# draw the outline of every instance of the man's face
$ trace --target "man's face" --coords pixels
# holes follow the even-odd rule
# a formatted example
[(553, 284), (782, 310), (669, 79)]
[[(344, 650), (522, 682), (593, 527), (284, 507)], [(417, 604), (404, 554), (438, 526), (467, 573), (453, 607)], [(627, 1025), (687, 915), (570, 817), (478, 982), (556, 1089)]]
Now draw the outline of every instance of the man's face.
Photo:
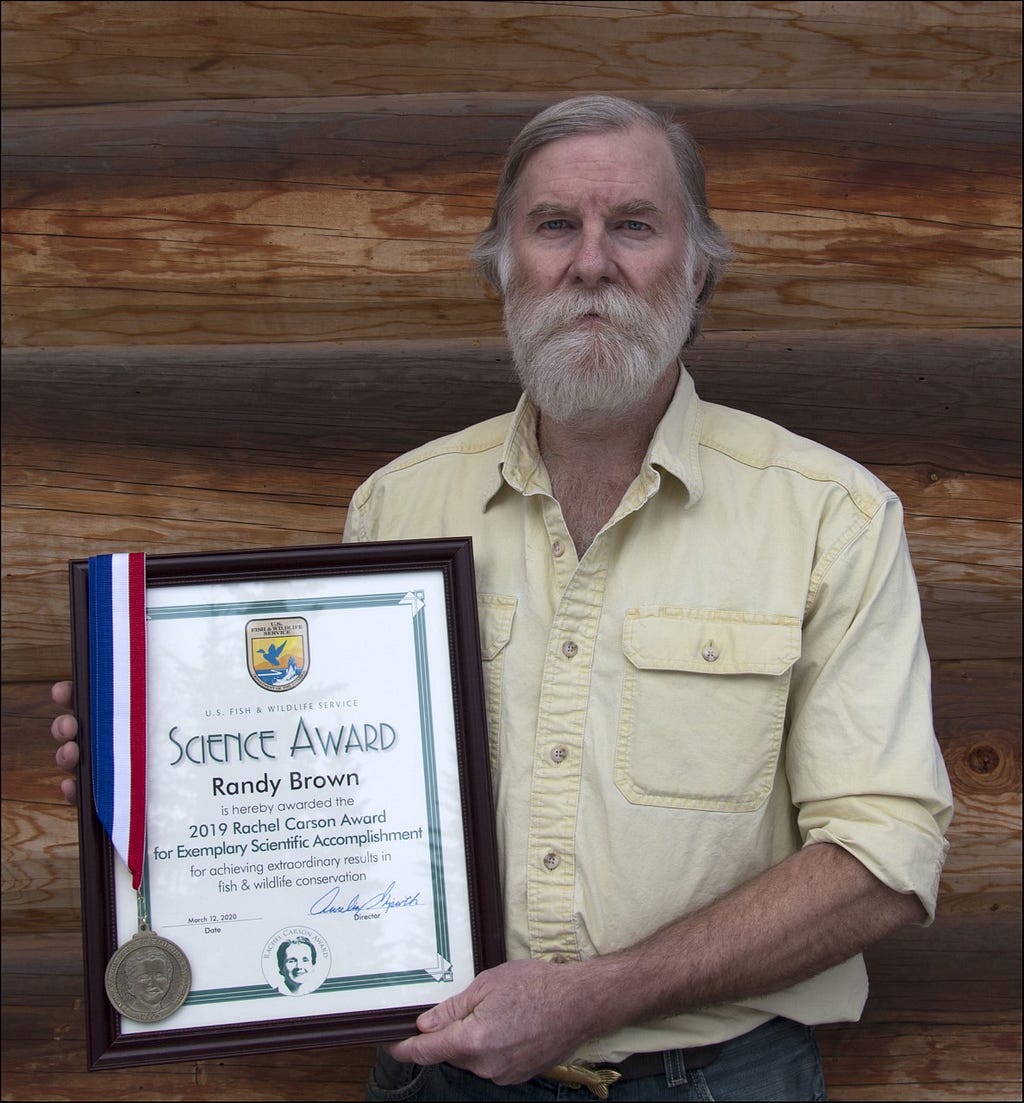
[(676, 357), (690, 329), (698, 279), (687, 262), (684, 217), (679, 203), (677, 171), (667, 141), (659, 134), (639, 125), (630, 130), (560, 139), (537, 149), (524, 164), (517, 187), (511, 236), (511, 272), (506, 294), (506, 326), (516, 365), (525, 387), (554, 420), (569, 420), (589, 412), (625, 414), (638, 407), (674, 366)]
[(309, 947), (302, 943), (291, 943), (287, 948), (284, 959), (284, 973), (286, 981), (292, 986), (298, 986), (305, 982), (313, 968), (312, 956)]

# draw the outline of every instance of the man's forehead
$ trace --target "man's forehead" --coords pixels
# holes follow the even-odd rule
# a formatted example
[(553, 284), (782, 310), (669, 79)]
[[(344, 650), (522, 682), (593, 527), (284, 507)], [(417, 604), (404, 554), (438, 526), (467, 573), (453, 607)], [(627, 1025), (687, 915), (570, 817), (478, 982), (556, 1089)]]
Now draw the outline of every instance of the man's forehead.
[(678, 173), (668, 142), (663, 135), (647, 127), (637, 126), (629, 129), (578, 135), (556, 139), (535, 150), (524, 163), (517, 188), (517, 206), (520, 212), (538, 211), (597, 203), (618, 209), (626, 214), (656, 211), (677, 205)]

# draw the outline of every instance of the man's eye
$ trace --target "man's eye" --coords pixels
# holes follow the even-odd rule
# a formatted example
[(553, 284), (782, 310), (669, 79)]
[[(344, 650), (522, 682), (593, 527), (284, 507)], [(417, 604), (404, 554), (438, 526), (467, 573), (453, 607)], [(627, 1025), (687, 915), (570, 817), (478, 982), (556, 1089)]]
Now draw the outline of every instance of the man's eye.
[(551, 219), (544, 221), (541, 225), (541, 229), (544, 230), (558, 231), (566, 229), (570, 223), (565, 219)]
[(649, 230), (650, 228), (649, 224), (639, 220), (634, 220), (630, 219), (623, 222), (623, 227), (630, 232), (643, 232)]

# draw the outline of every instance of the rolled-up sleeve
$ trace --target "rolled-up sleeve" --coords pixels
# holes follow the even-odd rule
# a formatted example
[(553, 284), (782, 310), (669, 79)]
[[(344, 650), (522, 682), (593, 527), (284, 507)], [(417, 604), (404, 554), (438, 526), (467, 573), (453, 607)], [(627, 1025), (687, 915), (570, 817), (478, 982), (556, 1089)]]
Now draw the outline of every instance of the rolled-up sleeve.
[(840, 540), (824, 551), (814, 577), (805, 618), (802, 655), (793, 674), (786, 767), (804, 844), (828, 841), (848, 850), (885, 884), (900, 892), (917, 894), (927, 912), (926, 924), (934, 918), (941, 870), (948, 847), (944, 834), (952, 816), (952, 791), (932, 723), (930, 663), (921, 622), (920, 602), (898, 500), (890, 495), (874, 513), (850, 525)]

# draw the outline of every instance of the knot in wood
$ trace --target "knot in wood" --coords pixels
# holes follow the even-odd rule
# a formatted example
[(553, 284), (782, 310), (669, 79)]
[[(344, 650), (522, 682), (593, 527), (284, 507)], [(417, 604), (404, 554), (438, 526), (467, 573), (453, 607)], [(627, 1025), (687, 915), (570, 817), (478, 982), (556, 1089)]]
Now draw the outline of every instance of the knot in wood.
[(994, 772), (1001, 765), (1001, 756), (998, 750), (990, 745), (984, 744), (972, 747), (968, 755), (968, 765), (973, 772), (981, 774), (988, 774)]

